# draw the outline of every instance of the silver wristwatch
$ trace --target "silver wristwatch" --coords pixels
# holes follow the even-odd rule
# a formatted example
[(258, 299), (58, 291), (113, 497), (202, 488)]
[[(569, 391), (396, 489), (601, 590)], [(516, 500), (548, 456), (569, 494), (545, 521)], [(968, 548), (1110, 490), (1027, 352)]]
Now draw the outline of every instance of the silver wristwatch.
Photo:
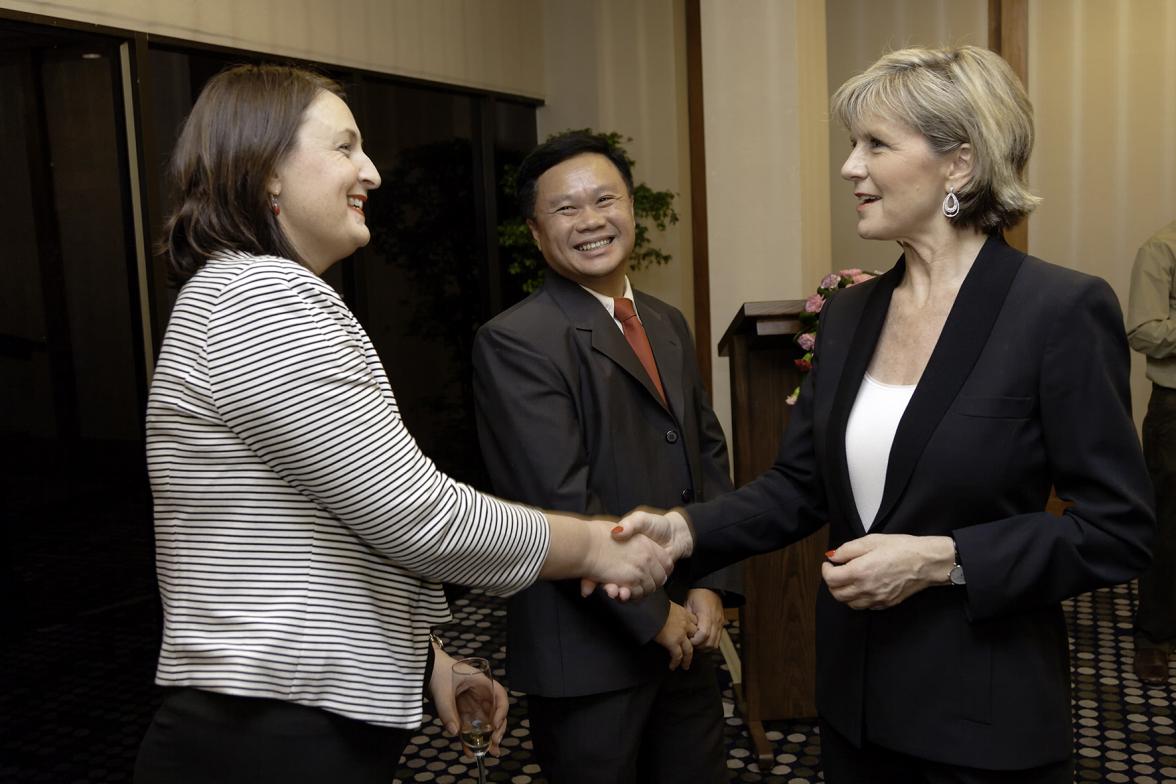
[(957, 545), (955, 549), (954, 564), (951, 568), (948, 575), (949, 583), (954, 586), (964, 586), (966, 582), (963, 568), (961, 564)]

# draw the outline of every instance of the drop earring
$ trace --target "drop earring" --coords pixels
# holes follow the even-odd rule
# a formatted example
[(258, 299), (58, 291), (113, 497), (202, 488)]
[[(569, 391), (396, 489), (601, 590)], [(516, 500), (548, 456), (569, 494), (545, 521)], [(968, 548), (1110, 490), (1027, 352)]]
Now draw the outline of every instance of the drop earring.
[(960, 203), (958, 198), (954, 192), (954, 188), (949, 188), (949, 192), (943, 200), (942, 209), (944, 216), (950, 219), (955, 217), (960, 212)]
[(280, 206), (277, 195), (270, 193), (269, 196), (270, 208), (274, 216), (280, 215)]

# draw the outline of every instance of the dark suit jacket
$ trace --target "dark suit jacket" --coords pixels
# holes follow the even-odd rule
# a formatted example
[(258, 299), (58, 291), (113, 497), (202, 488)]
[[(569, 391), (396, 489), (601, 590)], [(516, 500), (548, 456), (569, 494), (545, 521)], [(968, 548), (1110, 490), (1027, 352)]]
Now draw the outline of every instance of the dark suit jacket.
[[(668, 411), (618, 326), (595, 298), (576, 284), (550, 271), (542, 288), (483, 326), (474, 340), (474, 382), (480, 446), (497, 495), (550, 509), (580, 513), (621, 515), (641, 503), (664, 508), (713, 497), (731, 488), (725, 439), (708, 401), (696, 366), (690, 333), (680, 312), (656, 299), (635, 291), (637, 309), (652, 346), (669, 403)], [(636, 685), (667, 669), (668, 655), (653, 639), (666, 621), (669, 598), (681, 604), (689, 587), (705, 587), (730, 592), (739, 590), (736, 573), (708, 577), (694, 585), (676, 573), (662, 590), (639, 602), (621, 604), (602, 595), (581, 599), (578, 581), (537, 584), (510, 599), (508, 618), (508, 670), (512, 688), (551, 698), (593, 694)]]
[[(817, 604), (817, 709), (836, 729), (857, 742), (864, 736), (891, 749), (947, 763), (994, 769), (1034, 767), (1072, 754), (1067, 635), (1060, 600), (1134, 577), (1148, 564), (1154, 525), (1152, 493), (1130, 412), (1129, 358), (1118, 301), (1105, 281), (1031, 258), (994, 238), (987, 241), (966, 280), (894, 438), (880, 511), (870, 533), (954, 536), (968, 586), (929, 588), (887, 611), (858, 611), (836, 602), (822, 583)], [(831, 548), (865, 534), (850, 487), (845, 454), (846, 424), (905, 263), (877, 278), (839, 293), (826, 305), (819, 331), (816, 366), (805, 382), (774, 466), (760, 478), (715, 502), (688, 508), (698, 533), (694, 573), (791, 543), (829, 520)], [(1051, 487), (1073, 504), (1060, 519), (1043, 512)]]

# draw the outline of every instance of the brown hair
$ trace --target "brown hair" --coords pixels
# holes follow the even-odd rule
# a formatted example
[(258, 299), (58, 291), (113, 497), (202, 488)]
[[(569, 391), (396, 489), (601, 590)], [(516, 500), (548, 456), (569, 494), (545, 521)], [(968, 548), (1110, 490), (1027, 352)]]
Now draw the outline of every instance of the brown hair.
[(334, 81), (315, 73), (295, 67), (268, 64), (234, 66), (214, 76), (204, 87), (184, 125), (172, 157), (172, 173), (179, 190), (179, 205), (166, 223), (160, 247), (173, 281), (180, 285), (197, 272), (210, 255), (222, 250), (283, 257), (302, 263), (302, 259), (282, 231), (270, 206), (266, 183), (293, 146), (306, 109), (323, 90), (343, 98), (342, 88)]
[(948, 153), (967, 143), (973, 147), (973, 177), (959, 189), (960, 212), (949, 220), (955, 225), (992, 233), (1011, 227), (1036, 207), (1040, 199), (1029, 191), (1024, 174), (1034, 139), (1033, 110), (1024, 89), (1009, 65), (996, 53), (973, 46), (946, 49), (910, 48), (887, 53), (867, 70), (844, 83), (832, 97), (832, 114), (853, 132), (872, 114), (900, 122), (922, 133), (937, 153)]

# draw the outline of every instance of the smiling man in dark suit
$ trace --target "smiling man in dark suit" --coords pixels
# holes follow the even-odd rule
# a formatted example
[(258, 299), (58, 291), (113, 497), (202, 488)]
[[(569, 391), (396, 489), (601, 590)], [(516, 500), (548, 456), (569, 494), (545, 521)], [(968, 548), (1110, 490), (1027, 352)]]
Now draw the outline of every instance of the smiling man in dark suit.
[[(640, 504), (664, 508), (713, 497), (731, 488), (726, 445), (695, 364), (691, 334), (680, 311), (632, 289), (624, 272), (635, 241), (632, 176), (625, 158), (601, 137), (578, 132), (560, 135), (537, 147), (522, 163), (518, 177), (521, 210), (551, 270), (537, 292), (483, 326), (474, 343), (474, 380), (481, 447), (496, 494), (547, 508), (587, 514), (622, 514)], [(578, 584), (542, 584), (511, 599), (508, 617), (508, 671), (511, 687), (528, 693), (528, 711), (536, 754), (551, 783), (723, 781), (725, 774), (721, 701), (710, 656), (696, 653), (716, 647), (722, 626), (722, 597), (738, 598), (737, 574), (728, 571), (692, 586), (672, 577), (663, 590), (639, 603), (621, 604), (598, 595), (581, 599)]]

